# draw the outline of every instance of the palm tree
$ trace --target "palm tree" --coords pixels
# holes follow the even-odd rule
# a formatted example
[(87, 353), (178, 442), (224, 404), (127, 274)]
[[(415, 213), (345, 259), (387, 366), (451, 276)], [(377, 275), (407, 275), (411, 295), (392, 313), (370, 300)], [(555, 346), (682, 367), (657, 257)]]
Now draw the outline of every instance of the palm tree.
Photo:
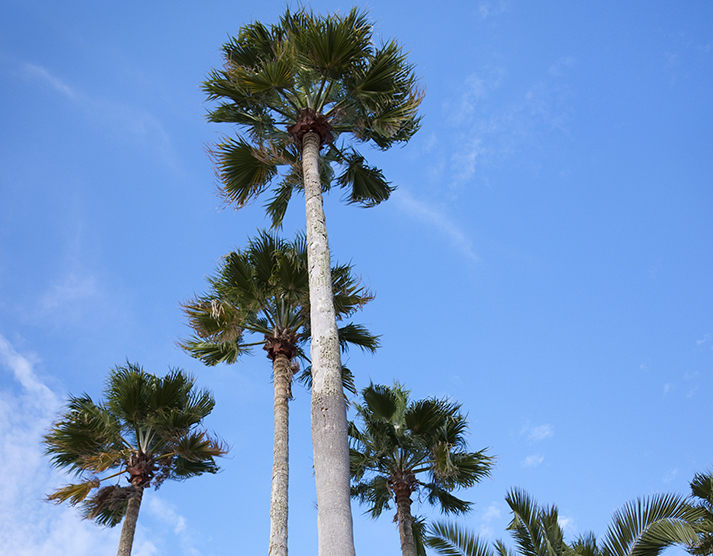
[(294, 13), (288, 9), (277, 24), (269, 26), (256, 22), (243, 26), (237, 36), (223, 46), (224, 69), (213, 71), (203, 86), (210, 100), (221, 101), (209, 114), (210, 121), (236, 123), (240, 136), (222, 141), (213, 152), (225, 200), (239, 208), (254, 199), (273, 183), (273, 196), (265, 206), (275, 227), (279, 227), (294, 190), (303, 190), (305, 198), (312, 336), (311, 352), (314, 374), (312, 397), (312, 432), (318, 507), (319, 553), (324, 556), (354, 556), (350, 502), (346, 408), (342, 392), (340, 355), (335, 312), (332, 301), (329, 246), (321, 194), (334, 183), (347, 190), (346, 201), (364, 206), (373, 206), (388, 198), (392, 189), (379, 169), (367, 165), (363, 156), (349, 142), (349, 138), (359, 143), (372, 143), (382, 150), (409, 140), (419, 127), (417, 111), (423, 96), (417, 89), (415, 74), (395, 40), (376, 47), (372, 41), (373, 29), (364, 12), (354, 9), (345, 15), (334, 14), (321, 17), (303, 7)]
[[(206, 473), (216, 473), (218, 469), (214, 459), (227, 453), (225, 447), (201, 427), (201, 422), (214, 408), (214, 400), (208, 391), (194, 391), (194, 379), (180, 369), (172, 370), (163, 379), (146, 373), (137, 365), (128, 363), (112, 369), (107, 384), (104, 403), (95, 403), (86, 393), (78, 397), (70, 396), (66, 411), (45, 436), (43, 442), (54, 466), (67, 469), (80, 476), (81, 482), (60, 488), (47, 498), (58, 503), (69, 501), (72, 506), (82, 502), (84, 516), (106, 526), (114, 526), (124, 519), (117, 556), (130, 556), (135, 529), (144, 489), (152, 484), (156, 489), (167, 479), (181, 480)], [(104, 481), (125, 476), (130, 486), (111, 485), (101, 486)]]
[[(184, 310), (196, 335), (180, 344), (188, 353), (211, 366), (221, 362), (232, 363), (255, 346), (262, 346), (272, 363), (274, 383), (274, 450), (270, 514), (270, 531), (269, 554), (273, 556), (287, 556), (287, 550), (289, 450), (288, 452), (289, 407), (292, 379), (298, 367), (296, 359), (306, 357), (302, 349), (310, 334), (308, 276), (306, 247), (303, 235), (298, 235), (293, 243), (262, 232), (242, 251), (233, 252), (226, 256), (216, 276), (210, 280), (210, 292), (184, 305)], [(337, 265), (332, 270), (332, 286), (338, 318), (346, 318), (374, 297), (358, 285), (350, 265)], [(378, 340), (362, 326), (350, 323), (339, 329), (341, 342), (345, 349), (351, 344), (373, 352), (378, 346)], [(252, 341), (245, 336), (251, 333), (261, 336)], [(302, 374), (303, 381), (309, 379), (308, 368)]]
[[(471, 504), (450, 494), (454, 489), (471, 487), (489, 474), (492, 466), (492, 459), (484, 451), (468, 452), (466, 442), (467, 422), (458, 405), (447, 400), (431, 398), (415, 401), (409, 401), (409, 392), (397, 383), (392, 388), (373, 384), (363, 390), (363, 404), (355, 406), (362, 425), (361, 429), (354, 423), (350, 423), (351, 451), (352, 494), (361, 502), (370, 505), (368, 512), (375, 518), (395, 502), (402, 552), (404, 556), (416, 556), (411, 509), (413, 493), (424, 494), (431, 505), (439, 506), (442, 512), (456, 514), (468, 512)], [(421, 475), (428, 478), (424, 481), (420, 480)]]
[[(665, 548), (674, 544), (689, 546), (696, 541), (695, 524), (701, 513), (680, 496), (671, 494), (656, 495), (631, 501), (615, 512), (602, 543), (598, 543), (594, 535), (590, 533), (580, 536), (571, 544), (565, 543), (556, 505), (542, 508), (522, 489), (512, 489), (505, 497), (514, 517), (508, 527), (516, 543), (517, 553), (523, 556), (658, 556)], [(499, 540), (490, 548), (474, 534), (453, 523), (439, 523), (430, 525), (425, 543), (444, 556), (494, 556), (494, 552), (501, 556), (512, 556), (512, 552)]]

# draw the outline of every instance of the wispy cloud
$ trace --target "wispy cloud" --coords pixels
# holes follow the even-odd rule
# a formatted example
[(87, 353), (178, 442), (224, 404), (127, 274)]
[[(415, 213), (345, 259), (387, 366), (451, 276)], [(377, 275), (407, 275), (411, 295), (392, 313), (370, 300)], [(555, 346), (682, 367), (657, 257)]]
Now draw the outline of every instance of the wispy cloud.
[(26, 74), (31, 77), (37, 78), (71, 100), (78, 100), (78, 95), (72, 88), (57, 77), (53, 75), (45, 68), (41, 66), (26, 62), (21, 66)]
[(452, 141), (449, 161), (452, 180), (451, 189), (458, 189), (461, 184), (472, 179), (480, 167), (503, 162), (524, 151), (539, 149), (544, 135), (554, 130), (563, 135), (567, 135), (570, 113), (569, 100), (569, 90), (564, 80), (569, 69), (577, 64), (573, 56), (566, 56), (554, 61), (540, 79), (518, 88), (504, 87), (514, 79), (504, 65), (480, 68), (466, 78), (459, 91), (443, 105), (446, 121), (451, 128)]
[(398, 189), (393, 196), (395, 204), (415, 218), (433, 226), (449, 239), (452, 244), (467, 257), (474, 261), (478, 261), (479, 257), (474, 253), (472, 242), (465, 233), (449, 215), (445, 211), (423, 201), (417, 199), (403, 189)]
[[(64, 474), (52, 469), (43, 454), (41, 440), (61, 405), (60, 397), (45, 384), (37, 372), (38, 360), (33, 356), (20, 353), (4, 336), (0, 335), (0, 440), (0, 452), (3, 456), (3, 487), (0, 491), (0, 536), (3, 553), (15, 556), (114, 556), (121, 528), (108, 529), (81, 519), (77, 509), (67, 505), (55, 505), (45, 501), (46, 494), (67, 483), (68, 479)], [(159, 553), (148, 537), (148, 533), (139, 522), (133, 555), (138, 556), (155, 556)]]
[(566, 534), (573, 534), (576, 530), (574, 519), (572, 518), (560, 515), (558, 517), (558, 524)]
[(528, 423), (522, 429), (520, 435), (526, 435), (528, 441), (532, 443), (544, 440), (553, 436), (554, 432), (552, 426), (549, 424), (534, 426)]
[(57, 282), (51, 285), (49, 289), (43, 296), (41, 300), (41, 306), (44, 311), (56, 311), (57, 309), (68, 308), (79, 301), (91, 299), (99, 294), (99, 288), (96, 277), (89, 275), (83, 276), (70, 272), (64, 276)]
[(492, 502), (481, 514), (480, 519), (481, 523), (478, 527), (478, 532), (479, 536), (489, 539), (493, 539), (496, 534), (493, 522), (500, 520), (502, 515), (501, 503), (497, 502)]
[(673, 481), (678, 475), (679, 471), (678, 468), (674, 468), (664, 476), (663, 481), (665, 483), (669, 483)]
[(535, 467), (543, 463), (544, 459), (543, 455), (537, 454), (527, 456), (524, 460), (521, 461), (521, 466), (527, 468)]
[(141, 146), (156, 152), (166, 164), (175, 170), (180, 167), (180, 162), (173, 149), (170, 137), (159, 120), (145, 109), (112, 99), (93, 97), (53, 73), (47, 68), (38, 64), (23, 61), (19, 63), (22, 75), (26, 78), (46, 85), (66, 99), (103, 133), (120, 137), (133, 143), (140, 141)]
[(495, 16), (507, 11), (507, 4), (505, 1), (495, 2), (491, 2), (483, 1), (478, 4), (477, 9), (477, 13), (481, 19), (486, 19)]

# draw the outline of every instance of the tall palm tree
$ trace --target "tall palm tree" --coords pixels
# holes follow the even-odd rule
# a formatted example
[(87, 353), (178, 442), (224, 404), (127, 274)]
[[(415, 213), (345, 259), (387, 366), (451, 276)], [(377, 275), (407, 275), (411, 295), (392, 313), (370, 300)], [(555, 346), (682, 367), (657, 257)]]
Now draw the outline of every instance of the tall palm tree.
[[(298, 358), (307, 359), (301, 348), (310, 336), (310, 321), (307, 258), (304, 236), (299, 234), (293, 243), (263, 232), (251, 240), (245, 250), (230, 253), (224, 260), (216, 276), (210, 280), (209, 292), (184, 305), (184, 310), (196, 335), (180, 344), (189, 353), (210, 366), (220, 362), (233, 363), (253, 347), (262, 346), (272, 363), (274, 383), (274, 451), (271, 498), (269, 555), (274, 556), (287, 556), (289, 450), (288, 446), (289, 414), (288, 402), (291, 397), (291, 386)], [(358, 284), (349, 265), (337, 265), (332, 270), (332, 286), (339, 320), (346, 318), (372, 299), (372, 295)], [(351, 344), (373, 352), (378, 346), (378, 339), (360, 325), (349, 323), (339, 329), (340, 341), (345, 348)]]
[[(144, 490), (152, 484), (157, 489), (165, 479), (181, 480), (206, 473), (215, 473), (218, 469), (214, 458), (227, 454), (225, 447), (201, 427), (202, 420), (213, 410), (214, 400), (209, 392), (195, 390), (193, 378), (180, 369), (172, 370), (163, 378), (146, 373), (137, 365), (128, 363), (111, 370), (105, 391), (105, 403), (95, 403), (86, 393), (78, 397), (70, 396), (66, 411), (44, 437), (44, 443), (52, 464), (79, 475), (81, 482), (60, 488), (47, 498), (58, 503), (68, 501), (73, 505), (82, 502), (84, 517), (112, 527), (124, 520), (117, 556), (130, 556), (136, 524)], [(102, 483), (125, 476), (130, 486), (122, 486), (118, 483), (101, 487)]]
[(321, 17), (304, 8), (292, 13), (289, 8), (277, 24), (267, 26), (256, 21), (241, 28), (237, 36), (223, 46), (224, 69), (213, 71), (203, 86), (210, 100), (221, 101), (209, 114), (210, 121), (235, 123), (240, 135), (223, 140), (213, 151), (225, 200), (239, 208), (254, 199), (272, 184), (274, 193), (265, 208), (278, 228), (294, 191), (303, 189), (305, 197), (312, 335), (311, 352), (314, 374), (312, 394), (312, 432), (318, 507), (319, 552), (323, 556), (354, 556), (350, 502), (346, 408), (342, 394), (340, 354), (335, 311), (332, 300), (329, 246), (321, 193), (334, 184), (346, 189), (346, 201), (364, 206), (373, 206), (388, 198), (392, 189), (379, 169), (369, 166), (350, 142), (371, 143), (382, 150), (409, 140), (419, 127), (417, 111), (422, 99), (413, 70), (395, 40), (376, 47), (372, 41), (373, 27), (365, 13), (353, 8), (347, 15), (333, 14)]
[[(628, 502), (614, 513), (602, 543), (598, 543), (594, 535), (590, 533), (578, 537), (570, 544), (565, 542), (556, 506), (541, 507), (522, 489), (511, 489), (505, 498), (512, 511), (513, 519), (508, 527), (515, 541), (517, 553), (523, 556), (657, 556), (667, 547), (677, 543), (686, 547), (697, 541), (695, 523), (702, 513), (680, 496), (671, 494), (655, 495)], [(453, 523), (439, 523), (430, 525), (425, 543), (444, 556), (512, 556), (512, 552), (499, 540), (490, 548), (474, 534)]]
[(446, 513), (458, 514), (468, 512), (471, 504), (451, 494), (454, 489), (471, 487), (489, 474), (492, 466), (492, 458), (483, 451), (469, 452), (466, 445), (467, 422), (458, 405), (447, 400), (431, 398), (415, 401), (409, 401), (409, 392), (399, 384), (389, 387), (373, 384), (362, 391), (363, 404), (355, 405), (362, 427), (350, 422), (351, 452), (352, 494), (361, 502), (369, 505), (369, 513), (375, 518), (395, 502), (402, 552), (404, 556), (416, 556), (411, 509), (413, 493), (424, 494), (428, 502)]

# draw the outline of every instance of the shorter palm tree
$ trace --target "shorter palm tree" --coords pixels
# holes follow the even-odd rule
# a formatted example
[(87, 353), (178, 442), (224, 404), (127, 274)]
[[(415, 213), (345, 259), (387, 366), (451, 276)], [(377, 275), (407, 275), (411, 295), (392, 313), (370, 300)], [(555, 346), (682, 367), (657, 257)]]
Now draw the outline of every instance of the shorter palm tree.
[(398, 525), (403, 556), (416, 556), (417, 545), (414, 537), (414, 524), (420, 529), (421, 522), (411, 515), (412, 493), (423, 494), (431, 505), (439, 506), (443, 513), (459, 514), (467, 512), (472, 504), (451, 494), (454, 489), (471, 487), (490, 474), (493, 461), (484, 450), (468, 452), (466, 442), (467, 420), (460, 410), (461, 406), (444, 399), (431, 398), (415, 401), (409, 401), (409, 392), (397, 383), (392, 388), (373, 384), (363, 390), (363, 403), (355, 406), (362, 425), (350, 422), (350, 468), (353, 480), (352, 495), (361, 502), (369, 505), (369, 512), (375, 519), (394, 502), (397, 510), (396, 517)]
[[(118, 551), (118, 556), (130, 556), (133, 539), (144, 489), (152, 484), (156, 489), (167, 479), (181, 480), (206, 473), (215, 473), (219, 470), (214, 458), (227, 454), (227, 449), (201, 426), (202, 420), (212, 411), (215, 401), (209, 392), (194, 390), (194, 378), (180, 369), (172, 370), (162, 378), (146, 373), (137, 365), (128, 363), (111, 370), (105, 391), (105, 403), (95, 403), (88, 395), (70, 396), (66, 410), (45, 436), (43, 442), (54, 466), (67, 469), (80, 477), (82, 481), (60, 488), (47, 498), (58, 503), (69, 501), (71, 505), (82, 504), (84, 517), (112, 527), (124, 520)], [(124, 476), (129, 486), (121, 486), (119, 479)], [(107, 485), (112, 478), (117, 483)]]
[[(307, 252), (304, 234), (299, 234), (293, 242), (262, 232), (250, 241), (246, 249), (232, 252), (225, 257), (216, 276), (210, 279), (209, 292), (183, 305), (184, 311), (195, 334), (180, 344), (188, 353), (210, 366), (221, 362), (232, 363), (256, 346), (262, 346), (272, 363), (274, 391), (274, 426), (272, 487), (270, 511), (270, 537), (268, 553), (272, 556), (286, 556), (288, 552), (289, 414), (288, 404), (293, 377), (298, 368), (297, 359), (307, 360), (303, 347), (311, 334)], [(359, 284), (350, 265), (337, 265), (332, 268), (332, 292), (338, 320), (346, 319), (374, 297)], [(340, 342), (344, 350), (351, 344), (372, 352), (378, 347), (378, 338), (361, 325), (349, 323), (338, 328)], [(355, 393), (351, 373), (343, 367), (343, 385)], [(297, 377), (311, 386), (310, 366)]]

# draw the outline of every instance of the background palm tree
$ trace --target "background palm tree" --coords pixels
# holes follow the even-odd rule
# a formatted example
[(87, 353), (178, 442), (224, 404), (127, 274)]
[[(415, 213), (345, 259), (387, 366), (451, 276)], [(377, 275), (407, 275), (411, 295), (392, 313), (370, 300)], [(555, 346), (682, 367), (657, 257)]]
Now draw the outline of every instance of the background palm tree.
[[(394, 502), (397, 508), (396, 519), (398, 523), (403, 556), (416, 556), (411, 509), (411, 493), (424, 494), (429, 504), (437, 506), (445, 513), (466, 513), (471, 505), (450, 493), (457, 488), (470, 487), (489, 475), (493, 459), (485, 454), (485, 450), (469, 453), (466, 442), (467, 422), (458, 405), (446, 400), (432, 398), (410, 402), (408, 391), (398, 384), (391, 387), (371, 385), (362, 391), (363, 404), (355, 405), (362, 427), (350, 422), (351, 452), (352, 494), (361, 502), (369, 505), (369, 512), (375, 519)], [(428, 477), (423, 482), (419, 477)]]
[[(255, 346), (262, 346), (272, 363), (274, 386), (274, 430), (272, 487), (271, 491), (269, 555), (287, 556), (289, 451), (289, 402), (293, 377), (298, 368), (296, 358), (308, 359), (302, 349), (310, 334), (307, 256), (304, 236), (299, 234), (292, 243), (262, 232), (242, 251), (233, 252), (226, 256), (216, 276), (210, 279), (209, 292), (184, 305), (184, 311), (196, 335), (180, 344), (188, 353), (212, 366), (220, 362), (232, 363)], [(374, 297), (359, 285), (349, 265), (337, 265), (332, 270), (332, 286), (339, 320), (348, 317)], [(373, 352), (378, 346), (378, 339), (360, 325), (349, 323), (339, 329), (340, 341), (345, 348), (352, 344)], [(309, 382), (309, 367), (302, 372), (303, 381)], [(347, 386), (354, 388), (346, 371)], [(251, 334), (257, 334), (258, 338), (245, 338)]]
[[(347, 141), (370, 142), (382, 149), (410, 139), (420, 125), (417, 111), (422, 99), (413, 70), (395, 41), (376, 47), (372, 39), (373, 27), (364, 13), (354, 9), (345, 15), (334, 14), (321, 17), (303, 8), (295, 12), (288, 10), (278, 23), (269, 27), (257, 22), (242, 27), (237, 36), (223, 46), (225, 68), (213, 71), (203, 86), (210, 99), (222, 102), (208, 114), (211, 121), (235, 123), (241, 135), (219, 143), (213, 151), (225, 199), (239, 207), (245, 205), (273, 184), (273, 195), (266, 207), (274, 226), (279, 226), (295, 189), (304, 189), (305, 198), (312, 336), (311, 355), (314, 370), (312, 396), (312, 432), (318, 505), (319, 554), (354, 555), (350, 502), (346, 408), (342, 394), (340, 354), (335, 311), (332, 300), (329, 246), (321, 193), (334, 183), (346, 189), (348, 202), (370, 207), (388, 198), (392, 189), (379, 169), (367, 166), (363, 156)], [(340, 169), (336, 176), (333, 163)], [(279, 179), (279, 167), (285, 170)]]
[[(523, 489), (511, 489), (505, 497), (514, 517), (508, 527), (515, 541), (517, 554), (524, 556), (658, 556), (666, 547), (677, 544), (687, 547), (696, 541), (695, 523), (702, 513), (680, 496), (672, 494), (655, 495), (628, 502), (614, 513), (602, 543), (598, 543), (592, 532), (582, 535), (569, 545), (565, 542), (556, 506), (540, 507)], [(453, 523), (437, 523), (430, 526), (427, 533), (426, 544), (444, 556), (492, 556), (496, 553), (500, 556), (511, 556), (512, 552), (499, 540), (491, 548), (473, 533)]]
[[(44, 437), (44, 444), (53, 464), (79, 475), (81, 482), (66, 486), (49, 495), (48, 499), (58, 502), (82, 503), (84, 516), (105, 525), (115, 526), (125, 517), (118, 552), (118, 556), (129, 556), (144, 489), (152, 484), (157, 489), (165, 479), (181, 480), (206, 473), (215, 473), (218, 469), (214, 459), (227, 453), (225, 447), (201, 427), (202, 420), (213, 410), (214, 401), (209, 392), (194, 390), (194, 379), (180, 369), (172, 370), (163, 378), (146, 373), (137, 365), (128, 363), (112, 369), (107, 382), (104, 403), (96, 403), (88, 396), (70, 397), (66, 411)], [(119, 486), (120, 476), (126, 477), (130, 486)], [(109, 479), (116, 479), (116, 484), (100, 486)]]

